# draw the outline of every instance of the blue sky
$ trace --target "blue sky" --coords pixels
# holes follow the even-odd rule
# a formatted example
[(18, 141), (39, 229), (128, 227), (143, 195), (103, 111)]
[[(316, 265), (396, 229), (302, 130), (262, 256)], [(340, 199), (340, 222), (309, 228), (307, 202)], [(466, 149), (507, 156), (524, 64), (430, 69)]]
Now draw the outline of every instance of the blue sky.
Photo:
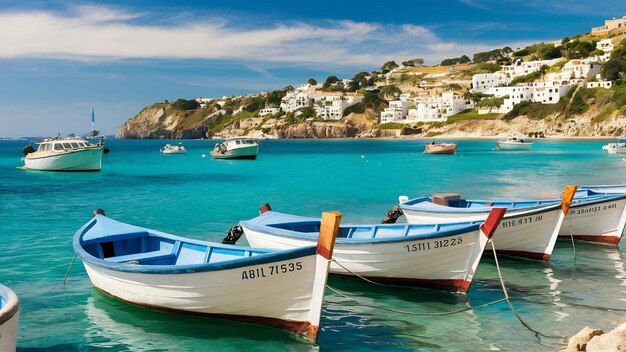
[(604, 19), (626, 15), (626, 0), (597, 1), (519, 0), (491, 1), (473, 0), (407, 1), (401, 2), (373, 1), (242, 1), (157, 0), (129, 1), (114, 0), (89, 2), (44, 0), (0, 1), (0, 137), (43, 136), (88, 131), (90, 124), (91, 107), (95, 107), (98, 129), (112, 135), (122, 123), (150, 104), (168, 99), (221, 96), (278, 89), (290, 84), (299, 84), (311, 77), (322, 80), (331, 75), (349, 78), (357, 72), (376, 70), (385, 61), (423, 57), (427, 64), (437, 64), (443, 59), (508, 46), (515, 48), (531, 43), (558, 39), (576, 34), (589, 32), (591, 27), (603, 25)]

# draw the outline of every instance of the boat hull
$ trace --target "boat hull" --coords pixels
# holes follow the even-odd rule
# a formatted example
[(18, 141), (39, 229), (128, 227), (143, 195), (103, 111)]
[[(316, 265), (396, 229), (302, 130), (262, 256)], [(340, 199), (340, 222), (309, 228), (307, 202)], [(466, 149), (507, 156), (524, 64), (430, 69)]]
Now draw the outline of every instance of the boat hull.
[(5, 303), (0, 306), (0, 351), (5, 352), (14, 352), (16, 349), (16, 344), (19, 315), (19, 302), (17, 297), (14, 292), (5, 286), (0, 285), (0, 297)]
[(580, 205), (572, 204), (564, 221), (559, 233), (559, 237), (572, 238), (579, 240), (616, 245), (620, 242), (622, 237), (626, 223), (626, 196), (621, 198), (614, 198), (607, 200), (600, 200)]
[(24, 159), (26, 169), (46, 171), (101, 171), (103, 152), (104, 147), (96, 147), (83, 150), (63, 152), (40, 157), (32, 154), (27, 155)]
[(223, 153), (214, 150), (210, 152), (211, 156), (215, 159), (255, 159), (258, 153), (259, 148), (258, 143), (257, 145), (253, 145), (241, 147), (233, 149), (229, 149)]
[(530, 150), (533, 143), (510, 142), (505, 142), (501, 141), (497, 143), (497, 149), (504, 150)]
[(85, 268), (93, 285), (101, 291), (128, 303), (153, 309), (195, 315), (205, 315), (263, 323), (299, 333), (305, 333), (312, 328), (310, 307), (316, 270), (316, 254), (310, 256), (233, 269), (192, 273), (156, 274), (117, 271), (84, 262)]
[(427, 144), (424, 151), (425, 154), (455, 154), (457, 148), (456, 144)]
[[(447, 237), (430, 238), (378, 243), (352, 243), (336, 242), (333, 257), (336, 262), (331, 262), (330, 270), (332, 274), (352, 276), (358, 275), (379, 282), (434, 287), (466, 292), (469, 288), (487, 240), (477, 229)], [(315, 240), (282, 236), (247, 227), (242, 224), (246, 238), (251, 246), (260, 248), (289, 249), (315, 244)]]
[[(492, 239), (493, 244), (498, 252), (503, 254), (541, 260), (548, 260), (552, 253), (557, 237), (561, 209), (557, 205), (530, 210), (517, 210), (513, 209), (505, 214)], [(472, 221), (483, 221), (489, 216), (486, 212), (461, 214), (455, 213), (423, 212), (417, 212), (403, 209), (407, 222), (412, 224), (445, 223)], [(487, 244), (487, 249), (490, 249), (492, 244)]]

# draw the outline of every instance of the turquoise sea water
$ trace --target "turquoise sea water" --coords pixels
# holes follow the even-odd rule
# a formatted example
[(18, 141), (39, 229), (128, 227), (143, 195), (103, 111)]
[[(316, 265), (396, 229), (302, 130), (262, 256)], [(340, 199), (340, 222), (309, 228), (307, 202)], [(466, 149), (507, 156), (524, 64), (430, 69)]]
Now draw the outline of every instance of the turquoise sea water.
[[(503, 298), (493, 258), (484, 258), (468, 295), (424, 289), (376, 286), (359, 280), (331, 277), (328, 284), (356, 299), (361, 305), (328, 290), (317, 344), (313, 344), (290, 333), (258, 325), (163, 313), (130, 306), (104, 295), (93, 288), (79, 260), (73, 264), (65, 287), (62, 282), (73, 255), (71, 241), (75, 231), (90, 219), (93, 209), (102, 208), (115, 219), (184, 236), (219, 241), (237, 221), (257, 216), (259, 206), (268, 201), (274, 210), (316, 217), (324, 210), (341, 210), (346, 222), (379, 222), (401, 195), (417, 196), (446, 191), (473, 198), (536, 198), (557, 197), (565, 184), (624, 183), (626, 162), (600, 149), (607, 141), (538, 141), (531, 152), (492, 151), (496, 141), (459, 140), (457, 156), (422, 155), (424, 140), (373, 140), (263, 141), (257, 161), (212, 160), (208, 155), (215, 141), (185, 141), (187, 155), (161, 155), (158, 150), (169, 141), (147, 140), (111, 140), (101, 173), (60, 173), (17, 170), (25, 141), (0, 141), (0, 282), (14, 289), (21, 301), (18, 346), (19, 351), (125, 351), (286, 350), (291, 351), (326, 350), (382, 351), (553, 350), (562, 347), (559, 338), (540, 337), (525, 329), (503, 303), (448, 316), (421, 316), (397, 312), (416, 313), (453, 311)], [(572, 335), (588, 324), (606, 329), (626, 312), (626, 261), (618, 247), (576, 243), (576, 259), (570, 242), (559, 242), (550, 263), (500, 258), (501, 269), (517, 310), (529, 325), (547, 335)]]

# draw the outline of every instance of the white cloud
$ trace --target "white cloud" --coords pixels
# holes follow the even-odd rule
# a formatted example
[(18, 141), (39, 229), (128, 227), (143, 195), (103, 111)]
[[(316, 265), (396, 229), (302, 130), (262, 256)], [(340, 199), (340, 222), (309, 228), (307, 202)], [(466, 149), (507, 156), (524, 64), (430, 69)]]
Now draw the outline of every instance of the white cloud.
[(0, 59), (29, 58), (47, 58), (75, 60), (166, 59), (237, 60), (254, 65), (259, 62), (298, 65), (335, 66), (378, 65), (387, 60), (404, 60), (422, 56), (428, 63), (438, 63), (443, 58), (466, 54), (471, 55), (479, 45), (463, 44), (442, 40), (430, 29), (415, 24), (393, 25), (348, 21), (317, 20), (315, 24), (302, 22), (272, 23), (254, 28), (239, 26), (235, 23), (246, 23), (245, 19), (208, 18), (192, 19), (167, 25), (161, 24), (147, 24), (150, 14), (129, 12), (121, 9), (97, 6), (81, 6), (64, 13), (38, 11), (0, 12)]

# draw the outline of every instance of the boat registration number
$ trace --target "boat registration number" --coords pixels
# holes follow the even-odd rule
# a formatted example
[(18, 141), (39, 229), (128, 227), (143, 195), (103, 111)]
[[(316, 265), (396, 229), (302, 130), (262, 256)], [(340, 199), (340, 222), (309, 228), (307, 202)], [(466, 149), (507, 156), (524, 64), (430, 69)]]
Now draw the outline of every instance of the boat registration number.
[(412, 252), (424, 251), (432, 249), (444, 248), (459, 245), (463, 242), (463, 237), (458, 237), (456, 238), (438, 240), (426, 242), (414, 243), (410, 245), (404, 245), (404, 247), (409, 253)]
[(591, 207), (587, 208), (575, 209), (570, 209), (569, 215), (575, 215), (593, 213), (610, 209), (616, 209), (618, 204), (614, 203), (612, 204), (607, 204), (609, 205)]
[(290, 272), (299, 271), (303, 269), (302, 262), (297, 262), (295, 263), (291, 262), (289, 263), (285, 263), (278, 265), (272, 265), (265, 267), (260, 267), (255, 269), (251, 269), (242, 271), (241, 278), (242, 280), (246, 280), (266, 277), (283, 274)]
[(543, 216), (541, 215), (538, 215), (534, 216), (530, 216), (518, 219), (505, 220), (501, 221), (501, 222), (500, 226), (504, 228), (510, 227), (519, 226), (532, 223), (535, 222), (539, 222), (543, 220)]

